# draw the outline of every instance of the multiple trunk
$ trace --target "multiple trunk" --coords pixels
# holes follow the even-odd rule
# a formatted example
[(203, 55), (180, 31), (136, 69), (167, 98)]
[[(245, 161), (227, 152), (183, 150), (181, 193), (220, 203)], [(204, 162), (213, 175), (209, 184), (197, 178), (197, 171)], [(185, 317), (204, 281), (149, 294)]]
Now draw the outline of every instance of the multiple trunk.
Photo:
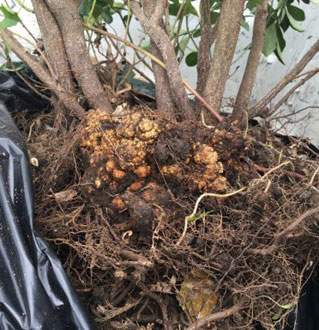
[[(170, 88), (165, 88), (165, 86), (169, 86), (169, 82), (168, 77), (166, 70), (161, 67), (157, 64), (153, 62), (152, 65), (155, 80), (156, 96), (156, 101), (157, 109), (164, 117), (175, 120), (175, 115), (174, 108), (175, 108), (173, 96), (171, 92)], [(144, 0), (143, 3), (145, 14), (150, 20), (155, 10), (155, 2), (151, 0)], [(163, 61), (160, 51), (153, 40), (151, 40), (151, 44), (150, 51), (153, 55)], [(161, 28), (164, 29), (164, 24), (161, 17), (159, 20), (158, 24), (160, 24)]]
[(42, 0), (46, 2), (47, 6), (54, 17), (61, 32), (63, 39), (64, 46), (67, 57), (69, 61), (72, 72), (82, 90), (85, 97), (92, 107), (104, 109), (111, 113), (112, 109), (111, 104), (106, 95), (92, 64), (87, 51), (86, 43), (84, 38), (82, 22), (78, 13), (76, 4), (72, 1), (56, 0)]
[(10, 30), (0, 30), (0, 37), (7, 42), (20, 59), (30, 66), (34, 72), (50, 89), (53, 95), (53, 99), (58, 100), (68, 110), (74, 115), (79, 118), (84, 117), (85, 111), (78, 101), (81, 97), (82, 93), (85, 98), (91, 107), (103, 109), (108, 112), (112, 112), (111, 104), (106, 95), (104, 89), (97, 76), (88, 54), (83, 32), (82, 22), (78, 13), (76, 4), (72, 1), (54, 0), (32, 0), (32, 2), (44, 43), (46, 63), (29, 54), (18, 41)]
[[(74, 0), (67, 1), (61, 0), (31, 0), (35, 11), (44, 42), (46, 59), (45, 63), (27, 52), (10, 30), (0, 30), (0, 36), (23, 61), (27, 63), (38, 76), (51, 90), (55, 98), (59, 100), (74, 115), (80, 118), (84, 115), (85, 111), (78, 101), (83, 95), (91, 107), (103, 109), (108, 112), (112, 113), (112, 106), (95, 71), (87, 51), (82, 22), (77, 10), (78, 3)], [(198, 75), (197, 93), (204, 96), (210, 107), (220, 113), (225, 86), (237, 43), (244, 8), (245, 0), (223, 0), (220, 14), (217, 24), (212, 28), (210, 18), (210, 0), (201, 0), (200, 6), (201, 20), (201, 38), (199, 46), (197, 71)], [(167, 1), (140, 0), (131, 2), (132, 11), (144, 29), (145, 33), (151, 38), (151, 53), (165, 63), (166, 69), (153, 62), (153, 68), (156, 84), (156, 97), (158, 110), (163, 116), (172, 120), (180, 119), (194, 120), (194, 112), (187, 95), (182, 79), (174, 48), (165, 29), (163, 18), (167, 7)], [(285, 86), (299, 73), (319, 49), (318, 42), (312, 48), (285, 79), (258, 103), (251, 109), (247, 110), (249, 100), (255, 79), (256, 73), (264, 42), (264, 33), (266, 25), (268, 0), (262, 0), (256, 12), (251, 49), (242, 81), (236, 100), (232, 119), (241, 122), (246, 111), (249, 117), (260, 113), (267, 103)], [(210, 61), (210, 52), (214, 41), (215, 45), (213, 56)]]
[(174, 48), (162, 24), (162, 20), (165, 10), (165, 1), (158, 1), (154, 7), (153, 13), (149, 18), (147, 15), (147, 11), (145, 7), (152, 0), (144, 0), (144, 9), (136, 2), (131, 2), (131, 8), (134, 14), (137, 18), (142, 26), (145, 32), (153, 41), (160, 53), (166, 66), (167, 77), (169, 84), (168, 86), (159, 86), (162, 88), (170, 88), (174, 101), (180, 112), (177, 114), (183, 119), (190, 120), (194, 118), (194, 112), (189, 102), (187, 94), (183, 84), (181, 75)]

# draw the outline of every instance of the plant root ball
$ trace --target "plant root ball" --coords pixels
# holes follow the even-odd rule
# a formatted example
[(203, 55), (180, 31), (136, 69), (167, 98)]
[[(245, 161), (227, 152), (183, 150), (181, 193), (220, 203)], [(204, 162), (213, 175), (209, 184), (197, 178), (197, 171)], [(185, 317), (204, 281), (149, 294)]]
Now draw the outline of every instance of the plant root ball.
[(227, 181), (223, 175), (224, 168), (219, 159), (219, 155), (208, 139), (203, 140), (203, 135), (196, 133), (196, 128), (193, 130), (164, 122), (149, 112), (143, 111), (133, 111), (111, 116), (100, 109), (88, 113), (81, 143), (81, 150), (89, 165), (85, 172), (85, 176), (89, 184), (85, 186), (91, 198), (101, 201), (105, 195), (105, 205), (109, 208), (113, 218), (121, 220), (121, 214), (129, 215), (133, 227), (139, 230), (145, 225), (145, 230), (150, 230), (158, 210), (161, 209), (165, 212), (174, 205), (174, 192), (188, 191), (196, 194), (208, 191), (224, 191), (227, 187)]

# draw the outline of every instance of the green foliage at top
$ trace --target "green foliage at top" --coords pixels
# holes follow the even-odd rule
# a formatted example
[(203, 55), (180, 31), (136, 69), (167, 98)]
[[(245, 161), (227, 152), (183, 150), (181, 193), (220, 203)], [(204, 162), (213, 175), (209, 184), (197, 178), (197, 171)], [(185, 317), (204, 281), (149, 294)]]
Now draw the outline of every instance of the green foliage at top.
[[(274, 6), (274, 1), (269, 1), (267, 23), (263, 53), (266, 57), (274, 53), (283, 64), (284, 62), (282, 53), (286, 46), (286, 41), (284, 36), (286, 31), (291, 28), (298, 32), (303, 32), (302, 22), (305, 20), (305, 13), (300, 7), (301, 4), (319, 3), (319, 0), (278, 0)], [(170, 37), (174, 45), (178, 60), (181, 62), (184, 58), (187, 65), (194, 66), (197, 64), (198, 54), (198, 38), (200, 37), (201, 31), (199, 23), (190, 29), (189, 18), (197, 16), (199, 20), (200, 14), (194, 5), (194, 0), (169, 0), (170, 28)], [(94, 25), (112, 24), (113, 20), (113, 15), (118, 14), (127, 28), (129, 27), (131, 17), (130, 12), (130, 1), (98, 0), (82, 0), (78, 10), (84, 21)], [(20, 20), (18, 13), (13, 11), (4, 5), (0, 5), (0, 12), (4, 18), (0, 23), (0, 28), (4, 29), (16, 25)], [(258, 7), (261, 3), (261, 0), (248, 0), (242, 22), (242, 27), (248, 30), (249, 26), (247, 22), (247, 18), (254, 16)], [(219, 0), (210, 0), (210, 11), (209, 15), (212, 26), (217, 22), (220, 12), (222, 2)], [(143, 46), (146, 49), (150, 43), (146, 40)], [(189, 53), (185, 58), (186, 51)]]
[[(305, 21), (305, 12), (295, 4), (300, 5), (300, 0), (295, 1), (293, 0), (279, 0), (276, 8), (269, 5), (268, 10), (267, 26), (266, 30), (264, 47), (263, 52), (265, 56), (275, 53), (278, 59), (284, 64), (282, 53), (286, 45), (286, 42), (284, 36), (284, 34), (290, 27), (298, 32), (305, 32), (300, 22)], [(303, 0), (304, 3), (307, 3), (311, 0)]]
[[(199, 21), (201, 14), (201, 8), (198, 12), (195, 5), (195, 0), (168, 0), (170, 17), (169, 26), (170, 37), (175, 49), (179, 63), (184, 59), (188, 66), (196, 66), (198, 57), (198, 46), (201, 30)], [(286, 46), (285, 34), (290, 28), (300, 33), (304, 31), (302, 23), (306, 18), (304, 11), (299, 7), (303, 4), (319, 4), (319, 0), (279, 0), (277, 1), (269, 0), (268, 7), (267, 27), (265, 33), (265, 39), (263, 53), (266, 57), (274, 53), (281, 62), (284, 63), (282, 53)], [(119, 15), (128, 32), (131, 19), (130, 6), (130, 0), (126, 1), (104, 0), (82, 0), (78, 8), (78, 10), (84, 21), (91, 24), (100, 26), (112, 23), (114, 15)], [(4, 5), (0, 5), (0, 19), (3, 18), (0, 22), (0, 28), (5, 29), (16, 25), (20, 20), (18, 13)], [(257, 8), (261, 4), (261, 0), (247, 0), (246, 7), (242, 21), (242, 27), (248, 30), (249, 26), (247, 20), (255, 15)], [(210, 0), (210, 11), (209, 15), (212, 26), (216, 25), (221, 9), (222, 1), (218, 0)], [(146, 49), (149, 47), (149, 40), (144, 40), (142, 47)], [(197, 16), (197, 24), (190, 24), (190, 19)]]
[(16, 25), (16, 24), (20, 22), (20, 19), (17, 13), (11, 10), (11, 9), (4, 5), (1, 5), (0, 8), (1, 16), (3, 16), (3, 20), (0, 23), (0, 27), (1, 29), (5, 29)]
[[(195, 0), (168, 0), (170, 20), (169, 24), (170, 30), (170, 37), (175, 48), (179, 63), (184, 59), (188, 66), (193, 66), (197, 65), (198, 53), (198, 46), (201, 30), (199, 20), (201, 14), (201, 10), (197, 10), (195, 4)], [(303, 32), (302, 22), (305, 20), (305, 13), (300, 7), (301, 4), (319, 3), (319, 0), (279, 0), (275, 2), (270, 0), (268, 6), (267, 27), (265, 33), (265, 39), (263, 53), (266, 57), (274, 53), (281, 62), (284, 63), (282, 53), (286, 46), (285, 33), (290, 27), (297, 32)], [(79, 11), (85, 21), (95, 24), (111, 24), (113, 14), (119, 14), (124, 24), (128, 29), (130, 22), (130, 1), (115, 2), (114, 0), (82, 0)], [(261, 4), (261, 0), (248, 0), (241, 24), (244, 29), (249, 30), (249, 25), (247, 20), (255, 15), (257, 8)], [(216, 24), (221, 10), (222, 1), (218, 0), (210, 0), (210, 11), (209, 15), (212, 26)], [(190, 18), (198, 17), (196, 25), (190, 23)], [(143, 48), (147, 49), (149, 43), (147, 40), (143, 42)]]
[(194, 0), (188, 0), (184, 1), (174, 0), (170, 0), (169, 3), (169, 11), (170, 15), (175, 16), (177, 16), (181, 14), (181, 16), (186, 16), (190, 14), (192, 14), (196, 16), (198, 16), (198, 12), (197, 11), (193, 5), (192, 2), (196, 1)]

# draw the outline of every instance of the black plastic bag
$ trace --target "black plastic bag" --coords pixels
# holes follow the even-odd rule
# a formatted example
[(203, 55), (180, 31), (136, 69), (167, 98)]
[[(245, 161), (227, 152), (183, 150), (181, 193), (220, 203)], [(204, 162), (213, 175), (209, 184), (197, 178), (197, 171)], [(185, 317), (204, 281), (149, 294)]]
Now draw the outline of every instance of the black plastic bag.
[[(11, 71), (5, 71), (1, 69), (0, 72), (0, 99), (7, 107), (8, 111), (13, 112), (17, 112), (23, 110), (41, 110), (49, 107), (49, 101), (42, 97), (31, 89), (17, 74), (13, 69)], [(15, 67), (19, 69), (20, 74), (26, 77), (26, 79), (31, 79), (35, 81), (39, 81), (33, 73), (27, 66), (20, 62), (14, 62)], [(6, 68), (8, 70), (11, 68)]]
[(319, 293), (318, 270), (315, 270), (313, 275), (305, 285), (302, 289), (296, 310), (290, 313), (288, 317), (288, 323), (284, 330), (319, 330)]
[(49, 330), (91, 330), (96, 329), (83, 307), (79, 299), (68, 280), (60, 262), (44, 241), (34, 232), (33, 223), (33, 206), (34, 200), (33, 191), (29, 168), (29, 160), (20, 135), (9, 114), (4, 104), (0, 101), (0, 330), (34, 330), (38, 329)]

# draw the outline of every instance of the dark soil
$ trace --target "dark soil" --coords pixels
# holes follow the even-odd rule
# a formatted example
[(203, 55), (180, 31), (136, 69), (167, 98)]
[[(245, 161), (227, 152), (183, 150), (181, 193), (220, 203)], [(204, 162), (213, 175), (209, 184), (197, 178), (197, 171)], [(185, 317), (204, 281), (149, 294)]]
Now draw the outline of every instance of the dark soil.
[[(32, 168), (36, 195), (36, 216), (38, 229), (60, 258), (73, 284), (101, 329), (253, 329), (257, 324), (263, 329), (273, 329), (276, 323), (284, 326), (287, 315), (295, 306), (302, 287), (318, 261), (318, 210), (306, 215), (299, 225), (285, 231), (300, 216), (317, 206), (319, 198), (316, 155), (312, 152), (312, 158), (304, 153), (305, 143), (296, 140), (287, 145), (266, 128), (252, 126), (244, 133), (233, 127), (226, 129), (209, 128), (200, 123), (175, 124), (166, 122), (145, 107), (138, 107), (121, 114), (116, 118), (109, 118), (98, 112), (90, 113), (86, 122), (78, 125), (63, 118), (57, 126), (52, 114), (35, 115), (26, 119), (22, 113), (16, 118), (27, 139), (30, 156), (38, 159), (38, 166)], [(230, 310), (230, 317), (222, 314), (220, 319), (210, 322), (217, 315)]]

